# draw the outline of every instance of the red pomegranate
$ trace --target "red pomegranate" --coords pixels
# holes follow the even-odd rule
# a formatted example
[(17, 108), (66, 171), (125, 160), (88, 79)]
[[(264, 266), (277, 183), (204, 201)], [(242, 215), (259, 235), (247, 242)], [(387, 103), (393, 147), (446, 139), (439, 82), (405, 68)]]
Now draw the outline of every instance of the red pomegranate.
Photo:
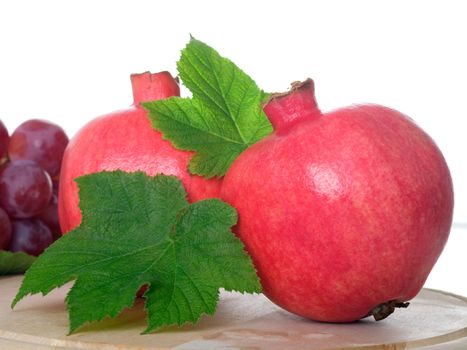
[(273, 95), (263, 108), (274, 127), (275, 132), (243, 152), (235, 161), (224, 178), (221, 197), (239, 210), (239, 221), (236, 230), (253, 259), (265, 293), (276, 304), (296, 314), (315, 320), (333, 322), (350, 322), (372, 314), (378, 319), (386, 318), (397, 306), (403, 306), (419, 292), (446, 243), (452, 222), (453, 196), (451, 176), (443, 156), (431, 138), (406, 116), (392, 109), (378, 105), (355, 105), (324, 114), (317, 107), (312, 80), (293, 84), (291, 92)]
[(60, 177), (59, 198), (58, 204), (60, 221), (60, 225), (64, 234), (81, 223), (81, 213), (78, 206), (78, 190), (75, 178), (87, 174), (106, 170), (143, 171), (150, 175), (161, 173), (168, 175), (174, 175), (180, 178), (184, 185), (190, 201), (197, 201), (205, 198), (218, 197), (220, 189), (221, 180), (213, 179), (207, 180), (201, 177), (188, 174), (187, 165), (193, 153), (174, 149), (168, 141), (162, 139), (162, 135), (151, 127), (146, 111), (139, 106), (141, 102), (167, 98), (180, 95), (179, 85), (167, 71), (153, 74), (148, 72), (140, 74), (135, 74), (131, 76), (134, 100), (133, 105), (126, 109), (117, 111), (100, 117), (90, 122), (79, 131), (70, 142), (65, 151)]

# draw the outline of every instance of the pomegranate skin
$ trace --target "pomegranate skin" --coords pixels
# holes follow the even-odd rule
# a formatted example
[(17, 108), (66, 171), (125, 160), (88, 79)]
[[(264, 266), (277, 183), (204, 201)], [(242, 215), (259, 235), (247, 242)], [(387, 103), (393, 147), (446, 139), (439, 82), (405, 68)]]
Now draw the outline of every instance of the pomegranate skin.
[(137, 74), (131, 76), (133, 88), (134, 104), (126, 109), (118, 111), (96, 118), (83, 127), (72, 139), (65, 151), (60, 178), (58, 207), (61, 230), (65, 233), (79, 225), (81, 221), (81, 213), (78, 206), (79, 199), (77, 183), (73, 180), (80, 176), (101, 171), (121, 169), (128, 172), (143, 171), (152, 176), (160, 173), (177, 176), (183, 183), (188, 194), (188, 199), (192, 202), (207, 198), (218, 197), (221, 183), (218, 179), (207, 180), (201, 177), (189, 174), (186, 167), (193, 153), (174, 149), (168, 141), (162, 139), (162, 135), (153, 129), (144, 109), (139, 106), (140, 102), (160, 99), (179, 95), (179, 85), (167, 71), (154, 74), (149, 73)]
[(452, 222), (453, 196), (451, 176), (443, 156), (431, 138), (406, 116), (394, 110), (378, 105), (357, 105), (322, 114), (314, 101), (313, 83), (309, 80), (289, 94), (274, 97), (264, 108), (275, 129), (274, 133), (243, 152), (235, 161), (224, 178), (221, 198), (235, 207), (240, 215), (236, 231), (252, 257), (266, 296), (279, 306), (295, 314), (318, 321), (333, 322), (350, 322), (368, 316), (376, 306), (392, 301), (408, 301), (418, 293), (446, 243)]

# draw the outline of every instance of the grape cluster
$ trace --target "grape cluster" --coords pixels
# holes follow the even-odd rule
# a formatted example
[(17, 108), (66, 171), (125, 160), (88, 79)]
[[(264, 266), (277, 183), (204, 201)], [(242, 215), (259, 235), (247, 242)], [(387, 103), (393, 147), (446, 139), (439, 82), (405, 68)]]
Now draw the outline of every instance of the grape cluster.
[(36, 256), (43, 252), (46, 247), (61, 236), (61, 231), (59, 225), (57, 207), (59, 173), (63, 154), (68, 142), (68, 138), (63, 129), (57, 125), (44, 120), (32, 119), (21, 124), (10, 136), (3, 122), (0, 119), (0, 250), (21, 251)]

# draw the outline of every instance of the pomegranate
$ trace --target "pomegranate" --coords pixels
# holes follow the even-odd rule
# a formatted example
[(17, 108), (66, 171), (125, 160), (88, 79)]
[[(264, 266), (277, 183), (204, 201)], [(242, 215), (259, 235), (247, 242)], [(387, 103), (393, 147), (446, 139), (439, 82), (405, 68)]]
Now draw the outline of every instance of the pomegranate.
[(378, 319), (384, 318), (418, 293), (446, 243), (452, 222), (453, 196), (451, 176), (442, 154), (431, 138), (406, 116), (392, 109), (378, 105), (357, 105), (322, 114), (315, 102), (313, 80), (293, 84), (290, 93), (273, 94), (263, 108), (275, 130), (273, 134), (250, 147), (237, 158), (224, 178), (221, 197), (238, 209), (239, 221), (236, 230), (253, 259), (265, 293), (271, 300), (286, 310), (313, 320), (332, 322), (349, 322), (371, 315)]
[(64, 234), (81, 223), (81, 213), (78, 206), (79, 201), (77, 183), (73, 180), (82, 175), (107, 170), (114, 170), (119, 169), (130, 172), (139, 171), (145, 171), (149, 176), (159, 173), (178, 176), (186, 187), (189, 201), (196, 201), (211, 197), (218, 197), (220, 189), (220, 180), (216, 179), (207, 180), (201, 177), (190, 175), (187, 170), (187, 165), (193, 153), (174, 149), (168, 141), (162, 139), (162, 135), (151, 127), (146, 111), (139, 106), (141, 102), (167, 98), (173, 96), (179, 96), (179, 85), (167, 71), (153, 74), (147, 72), (140, 74), (135, 74), (131, 76), (134, 100), (133, 105), (128, 108), (102, 116), (85, 125), (72, 139), (65, 151), (61, 169), (58, 205), (59, 209), (60, 225)]

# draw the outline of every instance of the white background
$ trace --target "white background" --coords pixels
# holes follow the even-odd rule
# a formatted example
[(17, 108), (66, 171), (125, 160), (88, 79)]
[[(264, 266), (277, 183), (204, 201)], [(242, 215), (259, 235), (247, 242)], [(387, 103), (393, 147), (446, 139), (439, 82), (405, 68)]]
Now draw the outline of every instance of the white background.
[(0, 117), (11, 131), (21, 122), (31, 118), (45, 118), (61, 124), (71, 137), (84, 123), (97, 116), (131, 104), (130, 73), (166, 70), (175, 73), (175, 63), (190, 34), (212, 46), (250, 74), (265, 91), (284, 91), (292, 81), (312, 77), (315, 81), (318, 101), (323, 111), (354, 103), (369, 102), (384, 104), (399, 110), (411, 117), (432, 136), (444, 153), (453, 175), (456, 201), (454, 229), (447, 247), (426, 285), (467, 295), (467, 284), (463, 267), (467, 265), (465, 254), (467, 226), (467, 165), (465, 154), (467, 147), (467, 49), (467, 12), (462, 1), (177, 1), (0, 1)]

